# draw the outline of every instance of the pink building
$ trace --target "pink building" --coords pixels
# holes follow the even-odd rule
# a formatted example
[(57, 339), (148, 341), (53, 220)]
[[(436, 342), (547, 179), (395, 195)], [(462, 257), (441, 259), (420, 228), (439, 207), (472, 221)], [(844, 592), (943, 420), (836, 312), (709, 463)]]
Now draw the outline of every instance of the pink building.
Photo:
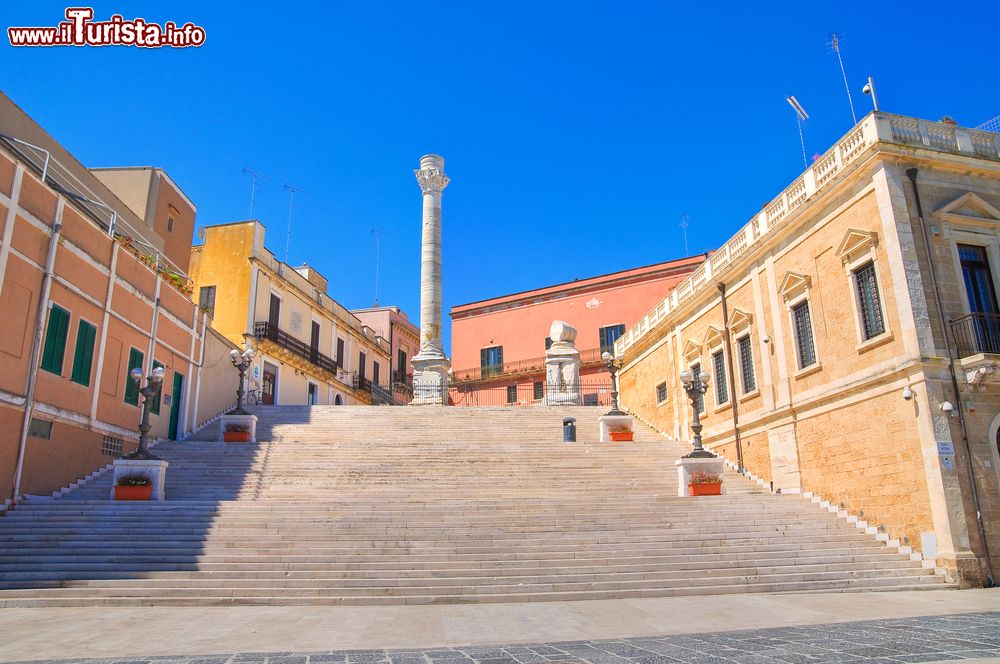
[(536, 289), (456, 306), (451, 309), (453, 374), (451, 400), (456, 405), (534, 404), (544, 396), (544, 356), (549, 343), (549, 329), (553, 320), (564, 320), (578, 330), (576, 343), (582, 362), (581, 376), (585, 403), (609, 403), (610, 376), (599, 358), (603, 350), (611, 350), (615, 340), (659, 302), (671, 289), (706, 259), (700, 255)]
[(412, 395), (412, 369), (409, 362), (419, 350), (419, 328), (413, 324), (398, 306), (384, 306), (351, 310), (354, 315), (377, 335), (388, 341), (390, 346), (390, 374), (377, 383), (390, 390), (397, 402), (408, 403)]

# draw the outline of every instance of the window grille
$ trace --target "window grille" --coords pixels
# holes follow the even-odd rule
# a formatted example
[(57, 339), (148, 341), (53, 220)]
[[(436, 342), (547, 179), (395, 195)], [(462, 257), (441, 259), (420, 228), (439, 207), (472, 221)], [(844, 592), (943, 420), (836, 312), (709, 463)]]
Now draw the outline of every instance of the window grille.
[(120, 458), (123, 454), (124, 441), (120, 438), (108, 435), (104, 435), (102, 438), (102, 447), (101, 451), (103, 455), (116, 458)]
[(667, 387), (666, 382), (662, 382), (656, 386), (656, 397), (657, 403), (664, 403), (667, 399)]
[(539, 381), (533, 383), (533, 397), (535, 400), (539, 400), (543, 398), (544, 394), (544, 383)]
[(754, 391), (756, 387), (751, 339), (748, 334), (738, 340), (737, 343), (740, 366), (741, 380), (743, 393), (746, 394)]
[(792, 307), (796, 345), (800, 369), (816, 363), (816, 352), (812, 333), (810, 309), (808, 299)]
[(861, 320), (863, 339), (868, 340), (885, 332), (885, 327), (881, 309), (880, 298), (874, 262), (870, 262), (854, 271), (854, 275), (857, 291), (858, 302)]
[(712, 355), (715, 386), (716, 404), (723, 404), (729, 401), (728, 386), (726, 378), (725, 358), (724, 352), (720, 350)]
[(508, 385), (507, 388), (507, 403), (512, 404), (517, 403), (517, 385)]

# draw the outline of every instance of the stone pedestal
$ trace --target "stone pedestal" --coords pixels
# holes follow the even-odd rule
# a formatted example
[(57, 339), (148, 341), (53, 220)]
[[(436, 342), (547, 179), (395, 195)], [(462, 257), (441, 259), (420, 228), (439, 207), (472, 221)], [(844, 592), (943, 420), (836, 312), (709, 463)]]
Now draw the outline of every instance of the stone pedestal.
[(114, 489), (120, 476), (140, 473), (149, 477), (153, 487), (152, 500), (165, 501), (165, 479), (168, 462), (160, 459), (130, 459), (124, 458), (113, 461), (113, 478), (110, 499), (114, 500)]
[[(678, 497), (685, 497), (690, 496), (688, 484), (692, 474), (699, 471), (723, 477), (725, 464), (724, 460), (718, 457), (708, 458), (688, 458), (684, 457), (674, 462), (677, 466), (678, 478)], [(724, 480), (722, 486), (722, 493), (726, 494), (726, 485)]]
[(218, 442), (225, 442), (224, 434), (229, 424), (236, 424), (249, 426), (250, 437), (248, 442), (253, 443), (257, 443), (256, 432), (257, 416), (250, 414), (243, 415), (237, 414), (225, 414), (220, 417), (220, 425)]
[(564, 321), (554, 321), (550, 328), (550, 337), (552, 343), (545, 356), (546, 380), (545, 405), (582, 405), (580, 370), (581, 364), (579, 351), (575, 348), (576, 329)]
[(611, 442), (610, 432), (612, 428), (626, 424), (629, 428), (633, 428), (633, 420), (632, 416), (626, 415), (604, 415), (599, 418), (599, 426), (600, 430), (599, 439), (600, 442)]
[(423, 357), (419, 354), (411, 360), (414, 369), (413, 378), (413, 397), (409, 405), (448, 405), (448, 389), (450, 362), (445, 356), (435, 357), (436, 356)]

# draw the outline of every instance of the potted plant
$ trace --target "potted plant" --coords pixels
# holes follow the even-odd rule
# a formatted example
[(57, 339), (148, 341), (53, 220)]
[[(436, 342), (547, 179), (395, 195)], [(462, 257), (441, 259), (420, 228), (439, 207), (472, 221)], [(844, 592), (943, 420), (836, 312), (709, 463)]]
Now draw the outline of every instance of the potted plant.
[(152, 497), (153, 487), (151, 479), (147, 475), (140, 473), (130, 473), (118, 477), (114, 488), (115, 500), (150, 500)]
[(719, 475), (710, 474), (704, 471), (698, 471), (692, 474), (688, 485), (690, 490), (690, 495), (694, 496), (721, 495), (721, 491), (722, 481)]
[(223, 434), (225, 442), (249, 442), (250, 438), (250, 424), (241, 422), (227, 422)]
[(616, 424), (610, 424), (608, 428), (609, 434), (613, 442), (632, 441), (634, 434), (631, 425), (627, 423), (618, 423)]

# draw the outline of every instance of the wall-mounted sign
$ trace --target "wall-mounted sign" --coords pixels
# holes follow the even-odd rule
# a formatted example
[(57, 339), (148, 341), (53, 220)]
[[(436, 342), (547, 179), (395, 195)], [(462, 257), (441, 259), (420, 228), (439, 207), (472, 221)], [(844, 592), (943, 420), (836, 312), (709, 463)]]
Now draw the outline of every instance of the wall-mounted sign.
[(940, 456), (954, 456), (954, 444), (950, 441), (937, 441), (938, 455)]

